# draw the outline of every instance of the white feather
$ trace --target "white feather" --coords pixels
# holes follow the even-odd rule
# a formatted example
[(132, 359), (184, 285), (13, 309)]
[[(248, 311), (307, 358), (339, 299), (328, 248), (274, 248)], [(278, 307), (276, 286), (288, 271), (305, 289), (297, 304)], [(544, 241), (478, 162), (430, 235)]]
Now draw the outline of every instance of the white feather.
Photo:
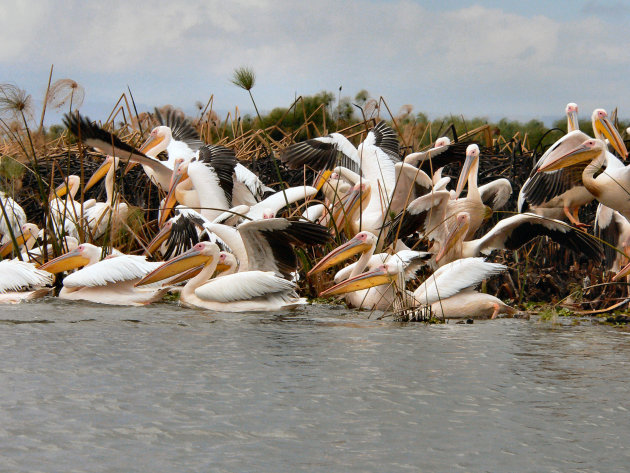
[(0, 293), (5, 293), (8, 291), (18, 291), (27, 289), (31, 287), (45, 286), (52, 284), (53, 274), (37, 269), (34, 264), (15, 260), (4, 260), (0, 262)]
[(87, 266), (82, 269), (71, 274), (64, 279), (64, 287), (87, 287), (104, 286), (113, 283), (121, 282), (141, 278), (163, 264), (159, 262), (147, 262), (145, 256), (127, 255), (109, 257), (92, 265)]
[(440, 300), (454, 295), (464, 289), (474, 286), (490, 276), (501, 273), (508, 268), (502, 264), (484, 262), (484, 258), (477, 257), (475, 258), (465, 258), (454, 261), (441, 267), (414, 291), (414, 297), (419, 304), (424, 305), (429, 305)]
[(248, 271), (224, 276), (214, 279), (195, 290), (195, 294), (200, 298), (207, 301), (230, 302), (248, 300), (259, 297), (263, 297), (273, 295), (280, 293), (288, 293), (287, 295), (293, 296), (295, 288), (292, 282), (277, 276), (272, 272), (258, 271)]

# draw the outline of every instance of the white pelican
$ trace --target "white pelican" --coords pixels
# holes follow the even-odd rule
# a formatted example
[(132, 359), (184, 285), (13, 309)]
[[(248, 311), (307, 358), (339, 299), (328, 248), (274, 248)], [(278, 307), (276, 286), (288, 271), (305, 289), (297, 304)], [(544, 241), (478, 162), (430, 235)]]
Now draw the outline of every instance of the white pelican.
[(142, 164), (145, 171), (149, 169), (152, 171), (146, 173), (153, 182), (164, 190), (168, 189), (173, 172), (172, 168), (168, 167), (166, 163), (154, 158), (148, 156), (131, 146), (125, 143), (112, 133), (101, 128), (90, 122), (88, 118), (74, 113), (64, 115), (63, 122), (66, 127), (86, 145), (96, 149), (108, 156), (113, 156), (125, 162), (129, 162)]
[[(617, 211), (603, 205), (599, 204), (596, 214), (595, 225), (595, 234), (608, 245), (603, 245), (606, 265), (606, 268), (616, 273), (627, 263), (630, 256), (630, 222), (622, 215)], [(613, 249), (609, 245), (612, 245)]]
[(582, 253), (592, 259), (601, 258), (601, 248), (596, 240), (589, 235), (563, 222), (528, 213), (514, 215), (500, 221), (490, 230), (480, 238), (472, 240), (464, 241), (463, 237), (467, 233), (470, 220), (469, 213), (462, 212), (457, 215), (456, 222), (450, 233), (446, 238), (442, 247), (436, 258), (436, 262), (453, 261), (462, 258), (479, 256), (481, 254), (488, 255), (492, 250), (499, 249), (515, 250), (538, 236), (547, 236), (553, 241), (578, 253)]
[(431, 304), (431, 312), (435, 317), (443, 319), (484, 318), (494, 319), (501, 314), (514, 315), (518, 311), (509, 306), (498, 298), (489, 294), (484, 293), (480, 293), (471, 289), (466, 289), (461, 292), (453, 296), (445, 298)]
[(89, 189), (105, 175), (106, 202), (94, 202), (90, 207), (83, 209), (83, 214), (91, 235), (94, 240), (105, 234), (108, 228), (116, 228), (120, 226), (121, 222), (125, 222), (129, 213), (129, 207), (125, 202), (121, 202), (120, 196), (115, 194), (114, 189), (114, 184), (115, 172), (119, 159), (111, 156), (108, 156), (101, 166), (90, 179), (84, 189)]
[[(39, 233), (39, 229), (35, 224), (29, 223), (25, 223), (21, 228), (19, 233), (14, 234), (18, 247), (18, 251), (27, 251), (21, 255), (21, 259), (27, 261), (30, 259), (28, 253), (35, 245)], [(0, 257), (5, 258), (15, 250), (14, 242), (10, 240), (0, 247)]]
[(37, 269), (34, 264), (15, 260), (4, 260), (0, 262), (0, 303), (18, 303), (25, 300), (30, 300), (46, 296), (52, 288), (44, 286), (52, 286), (53, 275), (41, 269)]
[[(382, 253), (374, 255), (378, 239), (374, 234), (367, 231), (362, 231), (356, 235), (349, 241), (335, 249), (319, 261), (308, 273), (309, 277), (325, 270), (348, 259), (357, 254), (361, 254), (359, 260), (336, 273), (334, 279), (337, 284), (345, 280), (353, 278), (363, 273), (366, 269), (371, 270), (385, 263), (395, 260), (400, 261), (406, 280), (413, 278), (430, 254), (411, 250), (402, 250), (394, 254)], [(365, 309), (373, 309), (386, 310), (391, 308), (396, 298), (396, 294), (391, 283), (388, 280), (385, 284), (371, 287), (361, 291), (351, 291), (346, 296), (346, 301), (349, 306)]]
[[(240, 236), (246, 256), (236, 255), (239, 260), (240, 266), (238, 273), (226, 275), (208, 282), (218, 263), (219, 249), (215, 243), (201, 242), (188, 251), (166, 263), (143, 279), (138, 285), (152, 283), (204, 264), (204, 269), (189, 281), (181, 292), (181, 301), (186, 304), (199, 307), (228, 312), (255, 311), (269, 311), (292, 308), (305, 303), (305, 299), (297, 298), (294, 283), (284, 278), (290, 277), (297, 267), (297, 259), (292, 244), (316, 245), (325, 243), (330, 237), (326, 227), (308, 222), (292, 222), (285, 219), (274, 218), (243, 223), (235, 230)], [(248, 267), (243, 268), (244, 262)]]
[(180, 292), (180, 302), (185, 305), (223, 312), (269, 311), (291, 309), (306, 303), (306, 299), (299, 298), (292, 282), (276, 275), (274, 271), (254, 270), (226, 275), (209, 280), (218, 266), (220, 251), (216, 244), (208, 242), (200, 242), (191, 249), (163, 264), (139, 282), (138, 286), (150, 284), (202, 265), (201, 271), (187, 282)]
[[(572, 166), (576, 169), (583, 169), (581, 173), (581, 180), (584, 186), (600, 203), (617, 211), (626, 218), (630, 218), (630, 166), (608, 166), (603, 172), (599, 172), (608, 160), (606, 143), (599, 139), (589, 139), (565, 153), (552, 153), (538, 171), (540, 173), (561, 169)], [(589, 164), (584, 166), (584, 162)]]
[[(79, 190), (80, 186), (80, 177), (75, 175), (69, 175), (65, 181), (56, 188), (54, 193), (49, 203), (50, 214), (53, 224), (54, 233), (56, 237), (60, 237), (65, 234), (78, 239), (79, 237), (78, 228), (81, 224), (81, 219), (84, 218), (84, 211), (94, 206), (96, 202), (95, 198), (84, 201), (83, 205), (74, 199)], [(96, 182), (89, 182), (90, 186), (86, 186), (85, 192)], [(100, 169), (96, 171), (107, 172)], [(65, 200), (62, 196), (66, 196)]]
[(0, 233), (2, 236), (0, 243), (4, 244), (11, 239), (11, 231), (15, 237), (20, 233), (21, 227), (28, 221), (25, 213), (21, 206), (4, 192), (0, 191)]
[(63, 281), (63, 287), (59, 294), (59, 298), (74, 300), (83, 300), (112, 305), (129, 305), (133, 306), (144, 305), (161, 299), (167, 288), (137, 288), (133, 285), (147, 274), (161, 265), (160, 263), (146, 261), (145, 256), (125, 255), (117, 252), (101, 260), (102, 248), (84, 242), (75, 249), (44, 264), (39, 268), (53, 274), (71, 270), (84, 266), (81, 270), (75, 272), (65, 277)]
[[(540, 173), (540, 169), (544, 167), (549, 171), (548, 163), (555, 160), (557, 156), (566, 154), (591, 138), (575, 128), (553, 144), (543, 155), (539, 160), (519, 193), (518, 208), (520, 212), (526, 211), (531, 205), (540, 208), (562, 208), (566, 217), (575, 225), (582, 226), (577, 217), (578, 209), (593, 200), (594, 196), (581, 181), (582, 167), (573, 167), (565, 169), (558, 168), (553, 172)], [(596, 138), (603, 140), (607, 138), (615, 150), (624, 158), (627, 154), (627, 150), (618, 132), (611, 123), (605, 110), (601, 109), (595, 109), (591, 117), (593, 130)], [(622, 163), (613, 155), (606, 150), (605, 161), (607, 167), (612, 169), (622, 167)], [(571, 123), (577, 121), (568, 113), (568, 128), (574, 127)]]
[(420, 306), (429, 306), (435, 302), (455, 295), (465, 289), (473, 287), (489, 277), (501, 273), (507, 269), (504, 265), (485, 262), (483, 258), (464, 258), (445, 265), (438, 269), (430, 276), (412, 293), (405, 290), (404, 267), (400, 260), (394, 259), (383, 264), (372, 270), (348, 279), (322, 292), (319, 296), (325, 296), (341, 294), (387, 284), (393, 284), (400, 295), (394, 303), (395, 309), (403, 309)]

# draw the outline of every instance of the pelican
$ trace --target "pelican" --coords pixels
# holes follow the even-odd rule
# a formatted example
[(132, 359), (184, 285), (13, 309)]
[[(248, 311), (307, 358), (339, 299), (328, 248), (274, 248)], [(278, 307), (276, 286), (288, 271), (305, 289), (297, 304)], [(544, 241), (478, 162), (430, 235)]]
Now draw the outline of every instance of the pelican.
[(499, 221), (495, 226), (482, 237), (474, 240), (464, 241), (463, 237), (467, 233), (470, 222), (470, 217), (468, 213), (462, 212), (456, 216), (456, 224), (447, 237), (440, 251), (436, 257), (436, 262), (456, 260), (462, 258), (479, 256), (481, 254), (488, 255), (492, 250), (499, 249), (515, 250), (538, 236), (548, 236), (551, 240), (576, 252), (584, 254), (593, 259), (601, 257), (601, 249), (597, 242), (589, 235), (572, 227), (561, 221), (549, 219), (532, 213), (518, 214)]
[[(341, 270), (335, 274), (334, 281), (338, 284), (345, 280), (354, 278), (363, 273), (366, 269), (371, 270), (385, 263), (395, 260), (400, 261), (405, 279), (408, 280), (414, 277), (416, 272), (423, 264), (429, 253), (406, 250), (402, 250), (392, 255), (387, 253), (375, 254), (378, 239), (374, 234), (363, 230), (346, 243), (340, 246), (321, 259), (308, 273), (309, 277), (319, 273), (357, 254), (362, 254), (357, 262)], [(385, 284), (374, 286), (364, 290), (349, 292), (346, 296), (346, 301), (349, 306), (365, 309), (373, 309), (386, 310), (392, 307), (396, 296), (393, 286), (388, 279)]]
[[(74, 199), (80, 188), (80, 177), (75, 175), (69, 175), (65, 181), (57, 187), (49, 203), (50, 213), (52, 219), (54, 232), (56, 236), (68, 235), (77, 239), (79, 238), (78, 227), (80, 226), (81, 218), (84, 217), (84, 211), (96, 205), (96, 199), (88, 199), (81, 204)], [(89, 187), (85, 186), (87, 191), (95, 182), (91, 182)], [(63, 199), (64, 195), (67, 198)]]
[(136, 306), (148, 304), (160, 299), (168, 288), (137, 288), (133, 285), (151, 271), (159, 267), (162, 263), (148, 262), (144, 256), (127, 255), (117, 252), (101, 260), (102, 248), (88, 243), (83, 243), (73, 250), (50, 261), (39, 268), (54, 274), (78, 268), (83, 266), (83, 268), (65, 277), (63, 281), (63, 287), (59, 294), (59, 298), (73, 300), (84, 300), (103, 304)]
[[(553, 172), (540, 173), (540, 169), (544, 167), (547, 171), (551, 171), (547, 164), (559, 155), (564, 155), (591, 138), (576, 128), (577, 121), (577, 107), (573, 111), (567, 105), (568, 128), (572, 130), (553, 144), (537, 162), (528, 179), (523, 186), (519, 195), (518, 208), (520, 212), (526, 211), (530, 206), (549, 208), (560, 207), (570, 222), (578, 226), (583, 226), (577, 217), (578, 209), (593, 200), (594, 196), (582, 182), (581, 175), (581, 167), (565, 169), (558, 168)], [(595, 109), (591, 117), (593, 130), (597, 139), (608, 139), (615, 150), (624, 158), (627, 154), (627, 150), (618, 132), (611, 123), (605, 110), (601, 109)], [(608, 168), (613, 169), (623, 167), (622, 163), (613, 155), (606, 150), (605, 159)]]
[[(281, 152), (280, 158), (290, 169), (297, 169), (307, 165), (318, 171), (332, 168), (337, 164), (342, 164), (333, 170), (345, 178), (352, 172), (353, 177), (349, 180), (355, 184), (365, 182), (371, 186), (371, 195), (366, 201), (366, 207), (361, 209), (360, 228), (376, 233), (387, 216), (396, 182), (396, 173), (395, 164), (400, 161), (399, 154), (399, 144), (396, 132), (382, 120), (368, 132), (363, 142), (356, 148), (342, 135), (334, 134), (291, 145)], [(341, 153), (341, 163), (337, 162)]]
[(120, 201), (120, 196), (114, 194), (114, 183), (115, 171), (120, 159), (110, 156), (108, 156), (103, 163), (86, 184), (85, 189), (89, 189), (105, 175), (106, 202), (95, 202), (89, 207), (83, 209), (83, 214), (93, 239), (96, 239), (105, 234), (111, 223), (111, 227), (115, 228), (119, 226), (121, 222), (125, 222), (129, 213), (129, 206), (125, 203)]
[(320, 296), (336, 295), (365, 289), (386, 284), (393, 284), (400, 295), (393, 307), (399, 309), (422, 306), (428, 306), (443, 299), (453, 296), (464, 290), (475, 286), (488, 277), (501, 273), (507, 269), (504, 265), (485, 262), (483, 258), (463, 258), (441, 267), (430, 276), (412, 293), (405, 290), (404, 267), (400, 260), (394, 259), (379, 266), (375, 269), (350, 278), (322, 292)]
[(0, 190), (0, 233), (2, 236), (0, 243), (4, 244), (11, 239), (11, 233), (15, 236), (19, 234), (22, 226), (27, 222), (26, 214), (21, 206), (4, 192)]
[[(156, 107), (155, 114), (161, 125), (154, 128), (145, 142), (141, 147), (139, 151), (155, 159), (160, 152), (166, 151), (168, 155), (168, 161), (164, 164), (172, 169), (176, 169), (175, 160), (190, 161), (199, 159), (199, 151), (204, 145), (197, 132), (189, 121), (172, 110), (167, 111), (165, 118)], [(264, 194), (272, 189), (264, 185), (256, 175), (241, 163), (237, 162), (234, 168), (234, 203), (252, 205), (263, 198)], [(149, 168), (144, 168), (148, 175), (154, 171)]]
[[(596, 214), (595, 225), (595, 234), (609, 245), (603, 245), (606, 265), (606, 268), (616, 273), (626, 264), (630, 255), (630, 222), (622, 215), (617, 211), (603, 205), (599, 204)], [(622, 252), (617, 251), (613, 248), (619, 248)]]
[(488, 318), (493, 319), (497, 317), (501, 314), (505, 314), (512, 316), (518, 312), (514, 309), (506, 304), (498, 298), (489, 294), (481, 293), (471, 289), (466, 289), (461, 292), (453, 296), (438, 301), (431, 304), (431, 312), (435, 317), (445, 319), (479, 318), (482, 319)]
[(37, 269), (34, 264), (15, 260), (4, 260), (0, 262), (0, 303), (18, 303), (22, 301), (35, 299), (45, 296), (50, 292), (51, 288), (45, 286), (52, 286), (53, 275), (41, 269)]
[(226, 312), (261, 311), (271, 311), (289, 309), (305, 304), (307, 300), (297, 297), (295, 284), (285, 279), (297, 268), (297, 260), (291, 244), (307, 244), (311, 245), (325, 243), (330, 237), (325, 227), (307, 222), (290, 222), (284, 219), (267, 219), (243, 223), (238, 228), (246, 253), (247, 269), (207, 281), (215, 271), (219, 258), (219, 249), (216, 244), (208, 242), (200, 242), (190, 250), (177, 257), (170, 260), (145, 277), (138, 285), (153, 283), (196, 267), (200, 265), (204, 266), (200, 273), (188, 281), (180, 293), (180, 301), (186, 305)]
[[(39, 229), (35, 224), (29, 223), (25, 223), (21, 228), (19, 234), (15, 234), (15, 241), (17, 244), (18, 251), (26, 250), (26, 252), (21, 254), (21, 260), (30, 260), (28, 253), (35, 245), (39, 233)], [(13, 252), (16, 248), (13, 241), (10, 240), (0, 247), (0, 257), (5, 258)]]
[(588, 139), (573, 149), (562, 154), (558, 153), (552, 154), (538, 170), (539, 173), (561, 169), (586, 162), (591, 163), (582, 168), (581, 179), (584, 186), (600, 203), (617, 211), (627, 219), (630, 218), (630, 166), (608, 167), (602, 172), (595, 176), (602, 168), (607, 160), (607, 146), (605, 142), (599, 139)]

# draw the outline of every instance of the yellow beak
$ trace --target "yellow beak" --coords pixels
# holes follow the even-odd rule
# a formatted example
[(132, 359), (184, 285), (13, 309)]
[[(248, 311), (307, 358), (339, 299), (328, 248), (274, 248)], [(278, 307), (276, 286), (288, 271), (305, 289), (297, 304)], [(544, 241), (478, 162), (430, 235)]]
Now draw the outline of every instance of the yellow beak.
[(375, 270), (361, 274), (340, 283), (320, 293), (320, 297), (343, 294), (386, 284), (390, 284), (394, 280), (394, 276), (391, 275), (386, 271), (385, 266), (381, 265)]
[(154, 148), (158, 145), (164, 140), (164, 136), (150, 135), (149, 137), (144, 143), (139, 150), (141, 153), (145, 154), (149, 151)]
[(478, 162), (479, 156), (477, 155), (472, 155), (470, 154), (466, 156), (466, 159), (462, 168), (456, 189), (456, 197), (459, 197), (464, 187), (468, 181), (471, 172), (474, 166)]
[(212, 256), (202, 254), (194, 248), (170, 260), (148, 274), (134, 285), (139, 286), (149, 284), (178, 275), (181, 273), (200, 266), (204, 266), (212, 261)]
[(315, 187), (318, 192), (321, 188), (329, 178), (332, 173), (332, 171), (328, 170), (323, 170), (325, 171), (321, 171), (315, 176), (314, 183), (313, 187)]
[(168, 221), (161, 229), (151, 242), (149, 243), (145, 252), (145, 255), (149, 256), (153, 254), (161, 245), (170, 236), (172, 228), (172, 224)]
[[(10, 241), (0, 247), (0, 257), (4, 258), (11, 254), (14, 249), (13, 241)], [(15, 237), (18, 247), (24, 244), (30, 235), (30, 234), (21, 233)]]
[(84, 191), (88, 190), (95, 185), (102, 179), (103, 179), (109, 170), (113, 163), (113, 159), (108, 157), (91, 177), (85, 186)]
[(41, 266), (39, 269), (47, 271), (54, 274), (74, 269), (89, 264), (90, 260), (81, 255), (79, 250), (75, 249), (48, 262)]
[(622, 139), (617, 130), (610, 121), (607, 117), (603, 117), (596, 120), (594, 124), (597, 131), (608, 140), (611, 145), (617, 152), (621, 157), (625, 159), (627, 157), (628, 153), (626, 146)]
[(49, 201), (51, 201), (55, 199), (56, 198), (61, 198), (67, 194), (69, 190), (68, 184), (66, 182), (62, 182), (57, 188), (55, 188), (54, 194), (50, 197)]
[(182, 172), (175, 171), (172, 177), (171, 182), (167, 196), (163, 207), (161, 212), (161, 216), (157, 226), (162, 227), (168, 219), (173, 209), (176, 205), (177, 201), (176, 194), (176, 189), (180, 182), (182, 182), (189, 177), (188, 176), (186, 171), (180, 171)]
[(560, 169), (585, 161), (589, 161), (595, 158), (601, 153), (601, 149), (595, 149), (587, 147), (582, 144), (565, 154), (556, 158), (547, 159), (547, 160), (538, 170), (538, 172), (547, 172)]
[(309, 272), (307, 276), (313, 275), (323, 271), (341, 262), (346, 260), (359, 253), (362, 253), (367, 251), (373, 246), (355, 237), (331, 252), (316, 264)]

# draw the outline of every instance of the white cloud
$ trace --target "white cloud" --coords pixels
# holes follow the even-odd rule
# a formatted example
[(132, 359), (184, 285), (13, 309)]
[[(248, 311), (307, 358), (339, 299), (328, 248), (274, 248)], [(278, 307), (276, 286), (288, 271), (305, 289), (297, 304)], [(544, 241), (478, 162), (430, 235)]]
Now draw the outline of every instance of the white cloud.
[(323, 89), (334, 90), (341, 84), (351, 94), (364, 87), (375, 95), (384, 95), (396, 110), (402, 103), (413, 103), (417, 110), (477, 114), (509, 113), (514, 107), (531, 114), (546, 114), (564, 108), (565, 95), (574, 94), (573, 99), (612, 101), (624, 98), (620, 77), (629, 76), (628, 38), (618, 35), (602, 16), (566, 20), (539, 15), (526, 16), (476, 5), (456, 10), (429, 10), (409, 0), (385, 2), (343, 2), (328, 0), (309, 2), (252, 0), (235, 2), (206, 1), (94, 2), (68, 1), (61, 7), (46, 1), (0, 5), (0, 66), (20, 81), (35, 69), (44, 72), (54, 62), (57, 75), (83, 77), (88, 96), (111, 94), (113, 102), (122, 91), (119, 84), (130, 83), (136, 92), (157, 102), (178, 101), (190, 103), (213, 92), (227, 100), (237, 100), (244, 95), (227, 81), (236, 66), (251, 65), (258, 74), (257, 97), (264, 108), (285, 104), (294, 94), (311, 94)]

